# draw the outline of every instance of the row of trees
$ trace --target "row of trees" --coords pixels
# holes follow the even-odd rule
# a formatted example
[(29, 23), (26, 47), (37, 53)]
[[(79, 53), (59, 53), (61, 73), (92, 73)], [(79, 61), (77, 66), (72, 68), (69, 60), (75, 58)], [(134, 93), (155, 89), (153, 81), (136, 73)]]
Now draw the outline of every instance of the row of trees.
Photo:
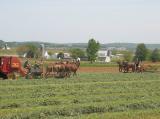
[[(90, 39), (88, 43), (88, 47), (87, 47), (86, 51), (77, 48), (69, 50), (69, 51), (71, 54), (72, 58), (76, 58), (75, 59), (79, 57), (81, 58), (82, 57), (86, 57), (87, 54), (88, 60), (92, 62), (96, 60), (97, 54), (98, 49), (99, 51), (100, 46), (99, 42), (95, 41), (94, 39)], [(33, 44), (26, 44), (28, 45), (23, 45), (17, 48), (17, 51), (18, 55), (23, 56), (25, 53), (26, 55), (26, 57), (33, 58), (37, 58), (42, 56), (40, 48), (39, 48)], [(61, 58), (62, 59), (64, 58), (64, 54), (63, 52), (59, 52), (57, 56), (57, 58)], [(53, 53), (49, 52), (50, 55)]]
[[(134, 53), (130, 51), (121, 51), (122, 54), (124, 54), (124, 59), (128, 61), (130, 61), (134, 60), (134, 61), (138, 59), (142, 61), (149, 60), (154, 61), (152, 62), (160, 61), (160, 52), (157, 48), (152, 51), (146, 48), (145, 44), (141, 43), (143, 44), (138, 44), (135, 52)], [(96, 60), (97, 56), (97, 53), (100, 48), (100, 43), (97, 41), (93, 39), (91, 39), (88, 41), (88, 45), (86, 51), (85, 51), (81, 49), (76, 48), (69, 50), (70, 53), (73, 58), (83, 57), (87, 57), (90, 62), (92, 63)], [(17, 48), (17, 53), (22, 56), (23, 55), (26, 53), (26, 57), (37, 58), (42, 56), (40, 48), (39, 48), (32, 44), (27, 44), (29, 45), (24, 45)], [(59, 52), (59, 55), (58, 53), (57, 58), (64, 58), (64, 56), (63, 52)], [(48, 53), (51, 54), (53, 53)]]
[(160, 61), (160, 50), (156, 48), (157, 49), (152, 50), (148, 49), (145, 45), (144, 43), (140, 43), (142, 44), (138, 44), (136, 49), (135, 53), (133, 53), (129, 51), (124, 51), (124, 59), (128, 61), (132, 61), (133, 60), (134, 61), (138, 59), (138, 60), (143, 61), (147, 60), (150, 61), (155, 62)]
[[(147, 48), (144, 43), (140, 43), (142, 44), (138, 44), (136, 49), (135, 53), (134, 53), (130, 51), (123, 51), (124, 56), (123, 56), (125, 60), (129, 61), (133, 60), (133, 61), (137, 60), (137, 59), (141, 61), (150, 60), (153, 62), (155, 62), (160, 61), (160, 50), (158, 49), (157, 48), (152, 51), (148, 49)], [(100, 45), (98, 41), (97, 43), (94, 39), (90, 39), (92, 40), (89, 40), (87, 50), (86, 49), (87, 53), (87, 55), (90, 62), (91, 60), (91, 63), (96, 60), (97, 55), (97, 51), (100, 49)]]
[(151, 54), (151, 57), (150, 57), (153, 63), (154, 62), (160, 61), (160, 52), (156, 47), (156, 50), (155, 48)]
[(142, 61), (148, 60), (152, 60), (150, 61), (155, 62), (160, 61), (160, 52), (157, 48), (152, 51), (146, 48), (148, 47), (144, 46), (146, 45), (142, 43), (143, 44), (139, 44), (136, 49), (135, 56), (135, 58), (137, 58)]

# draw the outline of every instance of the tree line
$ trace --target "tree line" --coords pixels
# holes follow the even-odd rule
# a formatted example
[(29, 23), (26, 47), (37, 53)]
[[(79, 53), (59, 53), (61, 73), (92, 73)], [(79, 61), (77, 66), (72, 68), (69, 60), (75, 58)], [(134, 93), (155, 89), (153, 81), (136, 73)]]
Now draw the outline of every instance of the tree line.
[[(142, 44), (138, 44), (135, 50), (135, 52), (129, 51), (121, 51), (122, 55), (123, 53), (124, 60), (130, 61), (134, 61), (138, 59), (138, 60), (142, 61), (149, 60), (153, 62), (155, 62), (160, 61), (160, 50), (156, 48), (153, 50), (148, 49), (144, 43), (140, 43)], [(69, 50), (71, 57), (75, 59), (79, 57), (81, 58), (83, 57), (87, 57), (89, 62), (93, 63), (96, 60), (98, 51), (101, 47), (100, 43), (94, 39), (90, 39), (88, 42), (88, 44), (86, 50), (78, 48), (73, 48)], [(40, 49), (36, 45), (32, 44), (26, 44), (28, 45), (23, 45), (18, 47), (17, 49), (17, 53), (22, 56), (22, 55), (26, 53), (26, 57), (37, 58), (42, 56)], [(59, 52), (59, 54), (57, 56), (58, 59), (59, 57), (63, 59), (64, 58), (64, 54), (63, 52)], [(52, 52), (48, 52), (49, 55), (52, 55)], [(114, 55), (114, 51), (112, 51), (113, 53)]]
[[(100, 44), (99, 42), (94, 40), (95, 39), (91, 39), (88, 41), (88, 45), (86, 49), (86, 50), (78, 48), (73, 48), (68, 50), (68, 51), (71, 55), (71, 57), (75, 59), (79, 57), (80, 58), (87, 57), (89, 61), (91, 61), (92, 64), (96, 59), (98, 50), (100, 49)], [(42, 56), (42, 52), (41, 52), (40, 48), (33, 44), (27, 44), (19, 46), (16, 50), (18, 55), (23, 56), (25, 53), (25, 57), (30, 58), (38, 58)], [(64, 53), (61, 51), (60, 51), (57, 56), (57, 58), (63, 59), (64, 57)], [(49, 51), (48, 54), (51, 55), (52, 55), (52, 52)]]
[(123, 54), (123, 60), (130, 61), (137, 61), (135, 60), (144, 61), (149, 61), (156, 62), (160, 61), (160, 50), (157, 48), (156, 48), (152, 50), (146, 47), (147, 46), (143, 43), (139, 43), (141, 44), (138, 44), (135, 50), (136, 51), (131, 51), (127, 50), (123, 51), (114, 51), (113, 49), (113, 54), (119, 53)]
[(157, 48), (156, 48), (153, 50), (149, 50), (144, 43), (142, 43), (138, 45), (137, 46), (135, 54), (135, 58), (137, 58), (142, 61), (148, 60), (149, 61), (155, 62), (160, 61), (160, 50)]

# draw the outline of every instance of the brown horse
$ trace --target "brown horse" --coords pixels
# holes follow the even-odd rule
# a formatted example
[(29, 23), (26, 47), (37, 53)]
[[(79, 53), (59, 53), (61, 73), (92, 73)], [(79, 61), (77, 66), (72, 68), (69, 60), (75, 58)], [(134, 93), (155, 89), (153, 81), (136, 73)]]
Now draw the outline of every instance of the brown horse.
[(46, 79), (49, 75), (53, 75), (53, 68), (54, 64), (48, 64), (48, 66), (47, 66), (45, 71), (45, 75)]
[(80, 61), (77, 61), (73, 62), (68, 62), (66, 65), (66, 67), (70, 74), (72, 72), (74, 77), (76, 75), (78, 74), (76, 73), (80, 65)]
[(73, 75), (78, 75), (76, 73), (80, 65), (80, 61), (76, 61), (76, 63), (75, 61), (72, 67), (72, 70), (71, 70), (73, 73)]
[(129, 63), (125, 61), (123, 63), (122, 61), (123, 67), (123, 69), (124, 73), (128, 73), (130, 70), (130, 68), (133, 73), (135, 70), (135, 64), (133, 63)]

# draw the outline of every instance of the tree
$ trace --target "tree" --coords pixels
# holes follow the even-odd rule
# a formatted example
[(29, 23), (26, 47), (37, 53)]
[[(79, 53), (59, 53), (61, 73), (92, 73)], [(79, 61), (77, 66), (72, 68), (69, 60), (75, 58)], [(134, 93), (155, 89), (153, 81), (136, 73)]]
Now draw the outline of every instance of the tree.
[(147, 49), (144, 43), (142, 43), (138, 45), (137, 46), (135, 54), (135, 59), (140, 59), (138, 60), (142, 61), (146, 60), (147, 54)]
[(19, 47), (16, 49), (17, 53), (18, 54), (22, 56), (23, 55), (26, 53), (26, 57), (31, 58), (38, 58), (40, 55), (40, 50), (38, 50), (38, 49), (35, 45), (31, 44), (26, 44), (28, 45), (23, 45)]
[(155, 62), (160, 61), (160, 53), (158, 49), (156, 47), (156, 50), (155, 48), (151, 54), (151, 58), (152, 62)]
[(85, 56), (85, 52), (83, 50), (76, 48), (75, 49), (71, 49), (70, 52), (71, 52), (71, 56), (75, 59), (79, 57), (80, 58)]
[(133, 53), (129, 51), (123, 51), (123, 56), (125, 61), (129, 61), (133, 60)]
[(148, 49), (147, 50), (147, 54), (146, 59), (147, 61), (151, 61), (151, 55), (153, 51), (154, 50)]
[(87, 51), (88, 60), (91, 61), (92, 64), (94, 60), (95, 62), (97, 55), (97, 53), (100, 47), (100, 45), (98, 41), (97, 43), (94, 39), (90, 39), (88, 42), (88, 46), (86, 51)]
[(16, 48), (16, 50), (17, 54), (21, 56), (22, 56), (29, 51), (28, 50), (28, 49), (26, 45), (23, 45)]

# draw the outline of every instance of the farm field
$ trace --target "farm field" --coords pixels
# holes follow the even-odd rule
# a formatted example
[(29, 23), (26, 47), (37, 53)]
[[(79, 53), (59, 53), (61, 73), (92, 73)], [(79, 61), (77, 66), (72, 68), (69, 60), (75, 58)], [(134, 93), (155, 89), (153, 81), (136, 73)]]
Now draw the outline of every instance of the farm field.
[(99, 73), (85, 71), (88, 73), (83, 72), (79, 72), (77, 77), (73, 77), (65, 79), (56, 79), (52, 78), (44, 80), (43, 79), (25, 80), (26, 79), (0, 81), (0, 118), (3, 119), (25, 118), (26, 119), (34, 118), (49, 119), (57, 118), (62, 119), (101, 119), (160, 119), (160, 74), (156, 73), (115, 73), (117, 72), (111, 73), (97, 72)]
[(118, 67), (80, 67), (78, 70), (78, 72), (83, 73), (87, 72), (88, 73), (95, 73), (93, 72), (102, 73), (107, 73), (105, 72), (110, 73), (118, 73), (119, 71)]

